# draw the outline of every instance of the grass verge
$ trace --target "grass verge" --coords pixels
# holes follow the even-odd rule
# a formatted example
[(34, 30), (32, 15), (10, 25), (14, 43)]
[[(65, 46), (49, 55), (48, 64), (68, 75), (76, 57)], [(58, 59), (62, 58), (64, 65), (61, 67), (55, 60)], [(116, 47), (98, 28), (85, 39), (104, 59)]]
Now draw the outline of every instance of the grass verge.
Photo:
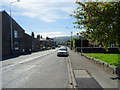
[(85, 55), (98, 59), (106, 62), (110, 64), (110, 65), (114, 65), (115, 66), (120, 67), (120, 55), (118, 54), (111, 54), (97, 53), (84, 53)]

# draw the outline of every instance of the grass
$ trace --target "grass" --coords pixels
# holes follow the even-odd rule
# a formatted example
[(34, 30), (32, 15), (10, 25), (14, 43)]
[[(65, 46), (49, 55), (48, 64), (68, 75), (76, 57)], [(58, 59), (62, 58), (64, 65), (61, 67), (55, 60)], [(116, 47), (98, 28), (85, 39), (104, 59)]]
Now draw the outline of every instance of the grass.
[(86, 55), (94, 58), (99, 59), (108, 63), (115, 66), (120, 67), (120, 55), (118, 54), (111, 54), (97, 53), (83, 53)]

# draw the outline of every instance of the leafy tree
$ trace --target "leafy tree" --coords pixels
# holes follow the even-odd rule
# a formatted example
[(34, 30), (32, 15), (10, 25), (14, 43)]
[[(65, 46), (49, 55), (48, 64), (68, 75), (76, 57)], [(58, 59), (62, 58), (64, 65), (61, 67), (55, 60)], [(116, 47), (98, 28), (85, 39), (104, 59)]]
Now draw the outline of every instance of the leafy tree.
[(90, 36), (87, 32), (88, 31), (80, 31), (82, 32), (78, 32), (77, 35), (79, 35), (79, 38), (85, 39), (89, 39), (89, 35)]
[(83, 28), (87, 30), (84, 32), (82, 32), (83, 35), (92, 41), (96, 41), (100, 43), (102, 43), (105, 48), (110, 47), (108, 46), (112, 43), (115, 43), (119, 48), (120, 46), (120, 36), (119, 38), (120, 32), (120, 2), (88, 2), (82, 3), (78, 1), (76, 2), (78, 6), (76, 10), (76, 11), (73, 12), (75, 13), (70, 15), (74, 17), (75, 19), (76, 17), (76, 22), (73, 23), (76, 24), (75, 28), (79, 28), (79, 29)]
[(52, 38), (46, 37), (46, 40), (50, 40)]

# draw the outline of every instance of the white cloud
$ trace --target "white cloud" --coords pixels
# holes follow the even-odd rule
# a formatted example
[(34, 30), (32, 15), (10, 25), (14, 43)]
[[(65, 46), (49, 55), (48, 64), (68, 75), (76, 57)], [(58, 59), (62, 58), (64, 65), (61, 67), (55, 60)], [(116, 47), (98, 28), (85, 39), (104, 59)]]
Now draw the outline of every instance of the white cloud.
[[(14, 3), (12, 6), (13, 11), (16, 10), (15, 11), (14, 16), (15, 14), (16, 12), (17, 14), (16, 13), (17, 16), (19, 12), (19, 15), (26, 16), (31, 18), (35, 18), (45, 22), (54, 22), (59, 19), (66, 19), (70, 17), (68, 15), (73, 12), (74, 3), (65, 3), (69, 1), (70, 2), (74, 2), (74, 0), (61, 0), (63, 1), (59, 0), (22, 0), (18, 3)], [(3, 6), (4, 4), (7, 8), (8, 7), (10, 2), (12, 1), (16, 1), (14, 0), (4, 0), (3, 2)]]
[(43, 32), (45, 33), (41, 33), (44, 34), (50, 35), (53, 34), (61, 34), (63, 32)]
[[(28, 2), (33, 2), (31, 3), (38, 2), (75, 2), (77, 0), (19, 0), (21, 1)], [(18, 1), (16, 0), (3, 0), (6, 1), (12, 1), (10, 2), (14, 1)]]
[[(43, 33), (39, 33), (40, 36), (41, 34), (44, 38), (48, 37), (52, 38), (55, 37), (68, 36), (68, 35), (63, 32), (45, 32)], [(38, 35), (37, 33), (36, 35)]]
[[(34, 13), (28, 12), (24, 12), (20, 15), (26, 16), (30, 16), (28, 17), (35, 18), (36, 16), (36, 14)], [(17, 13), (17, 15), (18, 15), (18, 14)]]
[(44, 17), (40, 19), (43, 21), (48, 22), (54, 22), (55, 20), (47, 18), (48, 17)]

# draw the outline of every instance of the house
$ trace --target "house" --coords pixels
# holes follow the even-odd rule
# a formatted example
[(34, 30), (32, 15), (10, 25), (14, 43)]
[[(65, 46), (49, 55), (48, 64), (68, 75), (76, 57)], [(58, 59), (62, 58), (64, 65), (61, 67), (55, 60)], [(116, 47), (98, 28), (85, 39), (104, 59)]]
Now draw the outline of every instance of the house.
[(2, 24), (2, 13), (0, 13), (0, 60), (2, 60), (2, 26), (1, 28)]
[(44, 47), (49, 47), (56, 46), (56, 42), (52, 39), (48, 39), (42, 38), (41, 40), (40, 38), (41, 46)]
[[(40, 44), (40, 40), (38, 40), (35, 38), (31, 36), (24, 32), (26, 31), (12, 18), (4, 11), (1, 11), (0, 14), (2, 17), (1, 16), (0, 21), (2, 21), (0, 25), (1, 29), (0, 30), (1, 34), (0, 32), (1, 39), (0, 37), (1, 44), (0, 49), (1, 47), (0, 52), (1, 50), (0, 54), (1, 52), (1, 58), (4, 57), (2, 58), (6, 57), (9, 57), (13, 55), (19, 55), (24, 53), (28, 53), (33, 51), (37, 51), (38, 47), (39, 49)], [(12, 25), (12, 30), (11, 28)]]
[[(4, 57), (12, 55), (20, 54), (21, 53), (23, 49), (24, 33), (25, 31), (20, 27), (18, 23), (14, 21), (14, 18), (13, 20), (5, 11), (1, 11), (3, 12), (0, 12), (2, 15), (2, 26), (0, 26), (1, 27), (2, 27), (1, 31), (2, 29), (2, 56)], [(11, 24), (10, 20), (12, 19), (12, 32), (11, 29)]]
[(35, 36), (33, 32), (32, 33), (31, 35), (30, 35), (26, 33), (25, 32), (25, 31), (14, 19), (9, 16), (6, 11), (1, 11), (0, 14), (0, 59), (16, 55), (27, 54), (33, 52), (39, 51), (41, 48), (41, 46), (47, 47), (50, 46), (55, 45), (55, 44), (54, 40), (41, 39), (40, 41), (40, 37), (39, 34), (37, 38), (33, 37)]

